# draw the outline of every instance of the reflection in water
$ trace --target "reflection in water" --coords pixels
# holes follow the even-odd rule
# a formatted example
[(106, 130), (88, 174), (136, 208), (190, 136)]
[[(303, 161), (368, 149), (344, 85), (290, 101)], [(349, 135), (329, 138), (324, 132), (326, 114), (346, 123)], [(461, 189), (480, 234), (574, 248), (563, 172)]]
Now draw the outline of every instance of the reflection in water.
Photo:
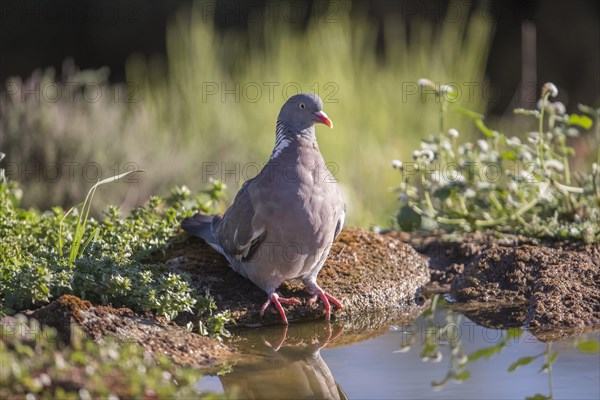
[(252, 351), (258, 358), (250, 362), (242, 362), (229, 373), (220, 377), (225, 394), (246, 399), (347, 399), (343, 391), (335, 381), (329, 368), (321, 357), (320, 350), (341, 335), (343, 329), (341, 325), (336, 327), (334, 333), (331, 325), (327, 324), (325, 333), (320, 339), (317, 335), (310, 337), (301, 336), (297, 337), (288, 336), (288, 326), (273, 328), (281, 331), (280, 337), (271, 341), (261, 335), (254, 340), (244, 344), (252, 347)]
[[(521, 328), (515, 328), (515, 313), (521, 315), (521, 311), (514, 308), (505, 308), (477, 310), (469, 314), (477, 316), (480, 323), (490, 322), (494, 329), (504, 329), (492, 345), (479, 348), (467, 356), (463, 349), (463, 340), (472, 340), (471, 334), (464, 335), (461, 331), (461, 321), (464, 315), (445, 308), (441, 313), (444, 322), (440, 323), (436, 316), (439, 294), (432, 299), (430, 308), (423, 313), (421, 317), (425, 330), (420, 354), (422, 362), (442, 362), (443, 354), (440, 348), (445, 346), (449, 347), (449, 366), (445, 377), (439, 381), (432, 381), (431, 385), (435, 391), (440, 390), (449, 382), (462, 383), (471, 377), (468, 366), (479, 360), (485, 359), (489, 360), (498, 355), (509, 345), (528, 341), (522, 337), (524, 332)], [(508, 366), (507, 372), (513, 373), (520, 367), (534, 363), (538, 360), (543, 359), (543, 363), (537, 373), (548, 373), (548, 396), (538, 393), (533, 396), (524, 398), (528, 400), (553, 400), (552, 367), (559, 355), (559, 351), (552, 351), (552, 342), (546, 342), (544, 351), (518, 358)], [(413, 324), (405, 327), (390, 327), (392, 331), (400, 332), (403, 336), (400, 348), (396, 353), (403, 353), (409, 351), (415, 341), (417, 335)], [(570, 341), (582, 353), (599, 353), (600, 345), (596, 339), (588, 339), (585, 335), (580, 335)], [(564, 332), (545, 332), (543, 337), (565, 337), (569, 334)], [(506, 324), (501, 323), (505, 316)]]
[[(499, 325), (501, 311), (486, 310), (477, 314), (480, 326), (462, 314), (442, 305), (440, 299), (433, 299), (431, 308), (411, 323), (397, 320), (388, 330), (389, 324), (370, 328), (355, 321), (338, 321), (333, 324), (292, 324), (289, 329), (280, 326), (235, 332), (239, 335), (235, 345), (242, 349), (243, 357), (227, 374), (202, 380), (198, 389), (224, 391), (227, 396), (241, 398), (326, 398), (337, 399), (352, 398), (435, 399), (458, 398), (472, 399), (497, 398), (545, 399), (560, 398), (600, 398), (598, 383), (600, 373), (598, 333), (581, 334), (567, 341), (551, 343), (542, 342), (528, 331), (515, 327), (514, 318), (508, 318), (509, 328)], [(560, 334), (543, 337), (565, 337)], [(510, 315), (519, 315), (513, 310)]]

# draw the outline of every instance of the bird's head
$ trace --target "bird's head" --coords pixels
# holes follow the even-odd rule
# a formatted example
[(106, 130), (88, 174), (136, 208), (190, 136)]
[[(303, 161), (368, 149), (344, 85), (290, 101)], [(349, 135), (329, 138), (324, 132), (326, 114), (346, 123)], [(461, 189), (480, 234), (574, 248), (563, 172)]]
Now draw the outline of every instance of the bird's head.
[(283, 106), (279, 114), (278, 121), (282, 121), (286, 123), (299, 131), (312, 127), (316, 123), (322, 123), (333, 129), (332, 122), (322, 109), (323, 102), (317, 94), (304, 93), (291, 96)]

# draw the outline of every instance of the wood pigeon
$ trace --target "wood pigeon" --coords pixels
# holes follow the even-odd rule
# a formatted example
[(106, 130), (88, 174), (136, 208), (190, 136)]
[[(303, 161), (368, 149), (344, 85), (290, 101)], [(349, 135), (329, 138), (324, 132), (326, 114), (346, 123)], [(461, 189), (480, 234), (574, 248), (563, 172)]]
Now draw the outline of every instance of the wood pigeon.
[(323, 291), (316, 282), (317, 275), (324, 264), (334, 240), (341, 231), (344, 225), (346, 207), (336, 181), (326, 166), (317, 143), (314, 124), (321, 123), (333, 128), (333, 124), (323, 110), (321, 98), (314, 94), (299, 94), (289, 98), (282, 108), (277, 119), (275, 145), (268, 162), (256, 177), (245, 182), (237, 194), (233, 203), (222, 216), (198, 214), (183, 221), (181, 226), (189, 234), (200, 237), (226, 258), (234, 270), (251, 281), (267, 293), (268, 299), (261, 308), (261, 317), (271, 303), (276, 307), (284, 323), (288, 323), (282, 304), (300, 304), (299, 300), (292, 298), (283, 298), (275, 291), (284, 281), (297, 279), (303, 282), (307, 291), (314, 296), (310, 302), (315, 302), (318, 298), (323, 302), (327, 321), (331, 314), (330, 302), (342, 310), (341, 302)]

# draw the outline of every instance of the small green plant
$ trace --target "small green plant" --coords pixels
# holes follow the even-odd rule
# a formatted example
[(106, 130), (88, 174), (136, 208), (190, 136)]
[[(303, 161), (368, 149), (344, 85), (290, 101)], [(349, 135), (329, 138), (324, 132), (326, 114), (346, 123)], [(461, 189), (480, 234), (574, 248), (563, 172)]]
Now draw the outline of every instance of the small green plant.
[[(224, 184), (213, 180), (207, 189), (195, 198), (191, 196), (189, 189), (183, 187), (174, 189), (166, 198), (151, 197), (146, 204), (135, 209), (126, 217), (121, 216), (118, 208), (108, 206), (101, 221), (88, 216), (94, 191), (100, 185), (124, 177), (120, 175), (112, 179), (100, 182), (94, 186), (83, 204), (81, 212), (64, 212), (59, 206), (48, 212), (20, 209), (19, 204), (18, 187), (12, 183), (0, 182), (0, 289), (0, 313), (10, 315), (28, 308), (42, 305), (63, 294), (72, 294), (99, 304), (128, 307), (138, 311), (151, 311), (171, 319), (183, 311), (209, 311), (200, 307), (203, 293), (195, 293), (186, 274), (172, 272), (166, 264), (148, 262), (150, 255), (167, 247), (179, 229), (179, 222), (195, 210), (216, 211), (224, 197)], [(222, 333), (228, 316), (224, 314), (219, 316), (208, 315), (205, 322), (210, 328), (208, 333), (215, 334)]]
[(420, 150), (413, 151), (413, 162), (393, 161), (392, 166), (401, 173), (401, 183), (397, 189), (401, 206), (397, 215), (398, 226), (405, 231), (442, 229), (449, 232), (458, 231), (492, 230), (498, 232), (526, 234), (530, 236), (581, 240), (587, 242), (600, 241), (600, 147), (598, 151), (598, 162), (593, 163), (591, 173), (572, 175), (568, 160), (576, 153), (567, 143), (568, 138), (577, 136), (594, 125), (591, 117), (595, 118), (596, 134), (600, 143), (600, 110), (580, 105), (579, 109), (583, 115), (567, 114), (562, 103), (549, 101), (559, 93), (551, 82), (544, 85), (537, 110), (516, 109), (515, 113), (537, 119), (538, 130), (527, 134), (525, 139), (507, 135), (489, 128), (484, 124), (482, 115), (457, 106), (454, 110), (472, 120), (482, 137), (474, 142), (458, 143), (459, 133), (456, 129), (446, 130), (445, 121), (453, 96), (452, 88), (423, 79), (418, 82), (423, 90), (433, 91), (440, 105), (438, 134), (422, 141)]
[[(200, 334), (213, 337), (220, 340), (223, 338), (229, 337), (232, 335), (226, 330), (225, 326), (235, 322), (235, 319), (231, 316), (229, 311), (220, 312), (215, 314), (214, 312), (217, 308), (216, 302), (213, 296), (207, 291), (204, 296), (201, 296), (198, 300), (197, 315), (199, 318), (197, 322), (197, 327)], [(195, 324), (191, 323), (190, 322), (189, 329), (193, 329)]]

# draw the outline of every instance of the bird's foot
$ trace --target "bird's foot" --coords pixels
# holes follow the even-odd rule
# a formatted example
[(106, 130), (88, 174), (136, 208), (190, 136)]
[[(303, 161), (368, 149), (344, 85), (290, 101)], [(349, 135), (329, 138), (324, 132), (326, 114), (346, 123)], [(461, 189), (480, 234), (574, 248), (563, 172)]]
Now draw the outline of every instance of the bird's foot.
[(294, 298), (285, 298), (281, 297), (276, 293), (271, 293), (268, 300), (261, 307), (260, 315), (262, 318), (264, 314), (269, 305), (272, 304), (276, 307), (282, 319), (283, 323), (287, 325), (288, 321), (284, 310), (281, 304), (287, 304), (298, 305), (302, 303)]
[(326, 326), (327, 332), (327, 336), (325, 340), (321, 344), (320, 348), (322, 348), (328, 345), (328, 344), (336, 339), (342, 335), (344, 329), (343, 325), (339, 325), (337, 330), (334, 334), (331, 327), (331, 325), (328, 321)]
[(324, 306), (325, 310), (325, 316), (327, 321), (331, 320), (330, 319), (331, 313), (331, 303), (335, 306), (340, 310), (344, 310), (341, 302), (334, 297), (322, 290), (319, 286), (315, 285), (314, 287), (308, 287), (308, 292), (314, 295), (309, 301), (310, 305), (316, 304), (317, 298), (321, 300)]
[(262, 338), (264, 345), (272, 349), (276, 352), (280, 349), (287, 339), (288, 325), (286, 325), (288, 324), (284, 325), (280, 337), (278, 341), (275, 345), (272, 344), (263, 337)]

